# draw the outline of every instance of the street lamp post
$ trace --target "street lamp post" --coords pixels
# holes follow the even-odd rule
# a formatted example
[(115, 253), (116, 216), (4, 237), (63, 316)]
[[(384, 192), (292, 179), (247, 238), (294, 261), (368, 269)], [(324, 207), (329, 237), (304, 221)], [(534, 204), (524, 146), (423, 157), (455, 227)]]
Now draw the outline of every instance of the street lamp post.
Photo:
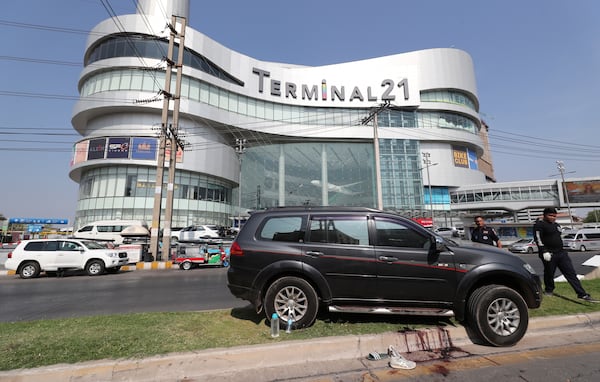
[(238, 194), (239, 192), (238, 199), (238, 229), (241, 229), (241, 220), (242, 198), (242, 156), (245, 152), (247, 140), (238, 138), (236, 142), (235, 150), (238, 155), (239, 163), (239, 179)]
[(432, 229), (434, 226), (434, 215), (433, 204), (432, 187), (430, 179), (430, 173), (429, 168), (438, 164), (439, 163), (431, 163), (430, 157), (430, 153), (428, 152), (422, 152), (424, 168), (426, 169), (427, 175), (428, 186), (429, 196), (429, 201), (430, 209), (432, 224)]
[(561, 176), (562, 184), (564, 195), (568, 210), (571, 227), (569, 228), (573, 229), (574, 222), (573, 221), (573, 216), (571, 212), (570, 203), (564, 177), (565, 169), (564, 162), (562, 161), (556, 161), (558, 170), (559, 170)]

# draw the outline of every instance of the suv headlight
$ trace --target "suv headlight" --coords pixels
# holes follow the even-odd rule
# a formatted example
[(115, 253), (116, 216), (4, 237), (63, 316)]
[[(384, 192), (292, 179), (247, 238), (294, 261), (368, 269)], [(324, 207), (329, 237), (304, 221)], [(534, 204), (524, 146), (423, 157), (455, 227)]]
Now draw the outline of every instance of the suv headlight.
[(108, 255), (110, 257), (118, 257), (118, 253), (116, 252), (109, 252)]
[(526, 263), (524, 263), (523, 266), (526, 270), (532, 274), (536, 274), (535, 270), (533, 268), (530, 264)]

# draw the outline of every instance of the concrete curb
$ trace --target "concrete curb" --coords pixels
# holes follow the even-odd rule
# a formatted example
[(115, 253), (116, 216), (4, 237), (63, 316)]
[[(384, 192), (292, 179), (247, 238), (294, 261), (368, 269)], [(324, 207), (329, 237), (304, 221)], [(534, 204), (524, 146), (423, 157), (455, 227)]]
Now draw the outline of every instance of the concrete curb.
[[(372, 351), (384, 352), (391, 344), (402, 354), (425, 350), (431, 351), (448, 349), (472, 344), (463, 326), (431, 328), (417, 331), (391, 332), (375, 335), (332, 337), (298, 341), (281, 341), (276, 343), (228, 348), (209, 349), (195, 352), (170, 354), (139, 359), (126, 359), (93, 361), (75, 364), (64, 364), (32, 369), (20, 369), (0, 373), (0, 380), (10, 382), (95, 381), (150, 381), (203, 380), (236, 381), (242, 379), (251, 380), (255, 376), (262, 380), (289, 378), (299, 378), (309, 371), (316, 374), (321, 367), (330, 371), (332, 361), (341, 370), (365, 368), (365, 357)], [(542, 332), (568, 328), (596, 328), (600, 323), (600, 312), (588, 314), (580, 314), (531, 319), (527, 336), (538, 335)]]

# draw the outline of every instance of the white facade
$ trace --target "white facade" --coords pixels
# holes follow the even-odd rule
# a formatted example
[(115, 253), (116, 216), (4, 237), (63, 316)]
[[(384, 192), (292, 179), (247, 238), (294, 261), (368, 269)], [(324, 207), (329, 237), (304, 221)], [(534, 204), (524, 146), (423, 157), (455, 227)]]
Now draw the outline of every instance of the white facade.
[[(257, 207), (306, 204), (315, 205), (356, 205), (377, 207), (377, 183), (373, 123), (362, 124), (381, 104), (388, 104), (376, 117), (383, 207), (418, 216), (431, 208), (447, 212), (450, 208), (449, 190), (462, 185), (485, 183), (485, 175), (477, 168), (477, 158), (481, 157), (484, 147), (478, 133), (481, 126), (473, 63), (467, 52), (455, 49), (432, 49), (352, 62), (315, 67), (261, 61), (228, 49), (189, 26), (185, 32), (185, 51), (178, 131), (189, 146), (178, 159), (176, 172), (173, 227), (207, 223), (229, 225), (231, 217)], [(157, 94), (165, 85), (165, 65), (161, 58), (167, 55), (169, 31), (164, 25), (172, 19), (164, 15), (165, 10), (181, 17), (188, 17), (189, 0), (140, 1), (140, 13), (103, 21), (92, 30), (86, 47), (84, 68), (79, 83), (81, 98), (74, 108), (72, 124), (82, 137), (75, 148), (70, 177), (81, 184), (75, 226), (99, 219), (136, 219), (151, 220), (157, 163), (157, 129), (160, 125), (163, 102)], [(236, 154), (236, 139), (245, 139), (244, 152), (241, 158)], [(242, 204), (239, 210), (238, 193), (241, 161)], [(431, 166), (424, 168), (423, 152), (430, 153)], [(434, 200), (428, 199), (431, 188)], [(161, 66), (162, 70), (147, 70)], [(152, 99), (156, 102), (138, 102)]]

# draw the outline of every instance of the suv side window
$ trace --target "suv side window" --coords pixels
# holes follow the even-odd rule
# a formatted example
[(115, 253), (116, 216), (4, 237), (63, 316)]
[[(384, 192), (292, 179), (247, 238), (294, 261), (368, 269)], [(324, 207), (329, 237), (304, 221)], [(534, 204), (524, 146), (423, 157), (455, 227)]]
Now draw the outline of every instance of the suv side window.
[(58, 241), (48, 241), (43, 243), (45, 244), (43, 251), (57, 251), (58, 249)]
[(290, 242), (301, 242), (304, 238), (304, 231), (302, 230), (303, 224), (303, 218), (300, 216), (288, 216), (284, 217), (273, 217), (266, 220), (258, 235), (260, 239), (267, 240)]
[(366, 217), (355, 218), (349, 217), (313, 217), (310, 223), (310, 231), (309, 242), (334, 243), (340, 244), (363, 245), (368, 245), (369, 241), (367, 221)]
[(60, 244), (60, 250), (63, 251), (77, 251), (80, 249), (79, 245), (73, 242), (63, 241), (61, 241)]
[(30, 242), (28, 243), (27, 243), (24, 249), (26, 251), (43, 251), (44, 249), (44, 242)]
[(407, 247), (412, 248), (428, 248), (430, 245), (430, 239), (409, 227), (396, 221), (384, 219), (375, 219), (376, 235), (376, 245), (379, 246)]

